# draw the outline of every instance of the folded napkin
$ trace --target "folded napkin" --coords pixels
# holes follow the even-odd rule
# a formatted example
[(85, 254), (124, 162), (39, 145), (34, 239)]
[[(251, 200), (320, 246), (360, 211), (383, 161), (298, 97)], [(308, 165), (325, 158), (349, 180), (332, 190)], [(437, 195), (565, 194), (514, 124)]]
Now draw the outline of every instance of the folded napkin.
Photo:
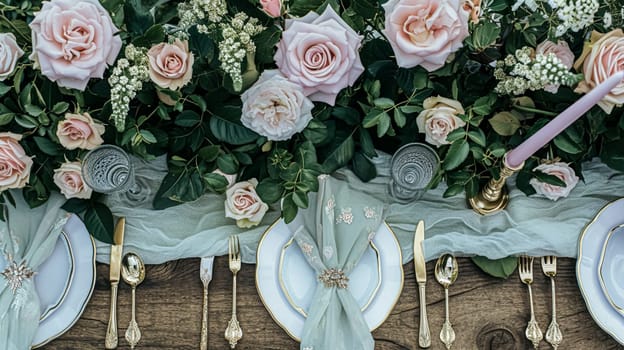
[(348, 288), (348, 275), (359, 261), (369, 244), (382, 220), (383, 206), (381, 202), (354, 189), (329, 176), (324, 175), (319, 178), (319, 191), (316, 196), (312, 195), (309, 208), (300, 212), (297, 219), (288, 225), (306, 259), (318, 275), (318, 282), (303, 330), (301, 338), (301, 350), (323, 349), (343, 350), (360, 349), (374, 349), (374, 341), (358, 304)]
[(0, 279), (0, 349), (15, 350), (30, 349), (34, 337), (37, 330), (40, 318), (40, 302), (35, 287), (33, 276), (37, 269), (51, 254), (64, 225), (68, 218), (65, 212), (60, 208), (65, 201), (61, 195), (54, 195), (43, 205), (34, 209), (30, 209), (23, 199), (20, 191), (12, 191), (16, 206), (7, 204), (5, 213), (7, 218), (4, 222), (0, 221), (0, 251), (9, 265), (2, 268)]

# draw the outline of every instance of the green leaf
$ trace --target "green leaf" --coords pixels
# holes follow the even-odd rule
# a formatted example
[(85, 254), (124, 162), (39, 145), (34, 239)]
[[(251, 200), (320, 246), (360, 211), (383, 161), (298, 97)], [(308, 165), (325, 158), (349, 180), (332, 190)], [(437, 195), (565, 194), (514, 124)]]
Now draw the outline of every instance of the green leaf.
[(390, 128), (391, 124), (391, 119), (389, 114), (388, 113), (384, 113), (381, 117), (378, 124), (377, 125), (377, 136), (380, 138), (386, 134)]
[(370, 128), (374, 126), (379, 124), (384, 117), (390, 118), (387, 112), (383, 110), (377, 108), (373, 108), (372, 110), (367, 113), (362, 122), (363, 127), (366, 128)]
[(211, 37), (207, 34), (199, 33), (195, 25), (188, 30), (189, 34), (189, 48), (198, 55), (197, 58), (200, 58), (210, 63), (214, 60), (215, 52), (215, 44)]
[(538, 170), (534, 170), (533, 173), (534, 177), (541, 182), (555, 186), (563, 187), (567, 187), (565, 181), (562, 180), (558, 177), (554, 175), (548, 174)]
[(496, 100), (496, 95), (490, 94), (491, 95), (483, 96), (481, 97), (476, 100), (472, 107), (472, 111), (477, 114), (480, 115), (487, 115), (491, 113), (492, 106)]
[(325, 170), (325, 172), (330, 173), (347, 164), (353, 157), (355, 149), (355, 143), (352, 137), (353, 136), (349, 136), (341, 142), (336, 148), (331, 151), (322, 164)]
[(373, 100), (373, 104), (377, 107), (381, 109), (386, 109), (394, 107), (395, 104), (393, 100), (388, 98), (382, 97), (381, 97)]
[(72, 198), (70, 199), (69, 199), (63, 204), (62, 209), (63, 209), (68, 212), (73, 213), (79, 214), (86, 210), (89, 206), (89, 201), (84, 199)]
[(475, 27), (472, 34), (468, 39), (468, 45), (472, 48), (477, 51), (481, 51), (495, 43), (495, 42), (499, 36), (501, 29), (494, 23), (487, 21), (482, 21), (479, 25)]
[(201, 116), (197, 113), (193, 111), (187, 110), (186, 110), (182, 112), (175, 118), (174, 123), (175, 124), (182, 127), (192, 127), (200, 123), (201, 121)]
[(360, 152), (355, 152), (352, 162), (352, 167), (353, 171), (360, 180), (367, 182), (373, 179), (377, 176), (377, 170), (375, 166), (364, 154)]
[(393, 113), (395, 123), (399, 128), (403, 128), (406, 124), (407, 120), (405, 115), (400, 109), (396, 108), (395, 110), (394, 108), (394, 115)]
[(144, 6), (141, 0), (127, 0), (124, 4), (124, 14), (125, 16), (124, 20), (127, 28), (130, 33), (137, 35), (143, 34), (145, 28), (150, 28), (154, 23), (154, 19), (149, 9)]
[(92, 236), (102, 242), (112, 244), (114, 243), (113, 237), (114, 223), (113, 215), (108, 207), (98, 202), (93, 202), (91, 206), (86, 209), (83, 220), (86, 227)]
[(460, 184), (452, 184), (446, 189), (443, 195), (444, 198), (446, 198), (454, 196), (463, 192), (465, 188), (464, 185)]
[(32, 117), (28, 115), (17, 115), (15, 118), (15, 122), (19, 125), (23, 127), (23, 128), (30, 129), (37, 128), (38, 124), (37, 120)]
[(600, 157), (603, 162), (613, 169), (624, 172), (624, 139), (617, 140), (605, 143), (601, 152)]
[(0, 114), (0, 126), (8, 124), (11, 122), (12, 122), (16, 115), (15, 113), (2, 113), (4, 114)]
[(220, 170), (227, 174), (233, 174), (237, 173), (238, 169), (238, 160), (231, 154), (221, 154), (217, 159), (217, 166), (218, 166)]
[(443, 164), (445, 170), (451, 170), (456, 168), (467, 159), (470, 150), (468, 142), (465, 140), (458, 140), (451, 145), (445, 158)]
[(263, 64), (274, 63), (274, 52), (275, 46), (279, 41), (281, 37), (281, 29), (277, 26), (271, 26), (253, 38), (256, 45), (256, 53), (255, 57), (257, 62)]
[(357, 126), (360, 122), (360, 113), (355, 109), (351, 107), (347, 107), (337, 106), (331, 110), (331, 115), (343, 121), (351, 126)]
[(316, 119), (312, 119), (308, 124), (304, 130), (303, 134), (305, 138), (315, 144), (319, 144), (324, 142), (328, 139), (329, 135), (329, 131), (326, 125), (322, 122)]
[(162, 25), (156, 24), (147, 29), (144, 34), (135, 38), (132, 42), (135, 46), (148, 48), (155, 44), (163, 42), (165, 38), (165, 31)]
[(0, 97), (4, 95), (9, 92), (12, 88), (11, 86), (8, 86), (2, 83), (0, 83)]
[(301, 191), (295, 191), (292, 193), (292, 197), (293, 201), (299, 208), (305, 209), (309, 206), (307, 194)]
[(31, 116), (33, 117), (37, 117), (43, 113), (44, 113), (44, 110), (40, 107), (36, 105), (28, 104), (24, 106), (24, 110)]
[(281, 199), (284, 190), (283, 186), (281, 182), (274, 179), (266, 178), (259, 182), (256, 188), (256, 191), (262, 200), (267, 203), (274, 203)]
[(377, 156), (377, 153), (371, 136), (368, 130), (363, 129), (359, 129), (359, 136), (360, 146), (363, 153), (368, 157), (372, 158)]
[[(235, 121), (224, 115), (215, 114), (210, 119), (210, 130), (218, 140), (235, 145), (241, 145), (253, 142), (259, 137), (259, 135), (242, 125), (239, 121)], [(226, 113), (231, 113), (231, 108), (238, 109), (238, 116), (240, 116), (240, 108), (235, 107), (231, 107)]]
[(496, 133), (502, 136), (509, 136), (514, 135), (520, 126), (520, 122), (515, 115), (510, 112), (500, 112), (495, 115), (491, 118), (488, 121)]
[(507, 257), (502, 259), (494, 260), (489, 259), (485, 257), (480, 256), (476, 256), (471, 259), (481, 270), (490, 275), (494, 277), (507, 279), (516, 269), (518, 261), (517, 257)]
[(452, 143), (465, 137), (466, 136), (466, 132), (465, 129), (461, 128), (457, 128), (449, 133), (447, 136), (446, 140), (451, 143)]
[(144, 142), (150, 144), (156, 143), (157, 141), (156, 137), (153, 134), (153, 133), (147, 130), (140, 130), (140, 134)]
[(44, 153), (51, 156), (55, 156), (59, 155), (63, 153), (63, 151), (59, 146), (59, 145), (55, 143), (48, 138), (44, 137), (36, 136), (33, 138), (39, 149)]
[(298, 208), (293, 199), (293, 194), (289, 192), (284, 198), (282, 202), (282, 216), (284, 220), (285, 223), (289, 223), (293, 221), (296, 216), (298, 211)]
[(211, 162), (215, 160), (218, 156), (220, 152), (220, 146), (218, 145), (210, 145), (204, 147), (200, 149), (198, 153), (200, 158), (205, 161), (207, 162)]
[(56, 114), (60, 114), (59, 115), (67, 111), (69, 107), (69, 103), (65, 102), (59, 102), (55, 104), (52, 109), (52, 113)]
[(301, 17), (305, 15), (310, 11), (314, 11), (323, 4), (324, 0), (292, 0), (288, 3), (290, 4), (289, 10), (289, 14), (296, 17)]
[(578, 154), (583, 152), (583, 146), (577, 143), (566, 133), (559, 134), (553, 141), (556, 147), (565, 152), (571, 154)]
[(222, 175), (215, 173), (210, 173), (204, 174), (203, 179), (208, 190), (218, 193), (222, 193), (226, 191), (228, 184), (228, 180)]
[(472, 141), (481, 146), (484, 147), (486, 146), (486, 137), (484, 132), (480, 129), (473, 129), (468, 132), (468, 136)]

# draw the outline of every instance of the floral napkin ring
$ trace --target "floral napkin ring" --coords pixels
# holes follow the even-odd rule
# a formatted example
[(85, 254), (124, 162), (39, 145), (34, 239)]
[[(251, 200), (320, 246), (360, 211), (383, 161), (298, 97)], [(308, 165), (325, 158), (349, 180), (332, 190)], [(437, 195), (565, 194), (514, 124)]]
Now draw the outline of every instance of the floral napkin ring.
[(318, 277), (319, 281), (321, 281), (327, 289), (328, 288), (335, 287), (344, 289), (348, 287), (348, 283), (349, 279), (341, 269), (333, 268), (328, 268), (321, 273)]

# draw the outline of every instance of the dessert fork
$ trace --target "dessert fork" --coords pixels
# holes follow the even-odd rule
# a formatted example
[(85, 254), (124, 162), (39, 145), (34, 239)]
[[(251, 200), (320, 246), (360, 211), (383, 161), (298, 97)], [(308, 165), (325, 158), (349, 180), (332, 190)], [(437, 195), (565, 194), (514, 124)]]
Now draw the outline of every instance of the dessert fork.
[(241, 261), (239, 240), (237, 235), (232, 235), (229, 239), (229, 268), (233, 275), (233, 293), (232, 316), (225, 331), (225, 338), (229, 343), (231, 349), (235, 348), (238, 342), (242, 337), (243, 333), (236, 316), (236, 277), (241, 268)]
[(214, 256), (210, 257), (205, 257), (201, 259), (200, 268), (200, 278), (202, 282), (203, 286), (203, 303), (202, 320), (201, 335), (200, 346), (200, 350), (207, 350), (208, 346), (208, 318), (208, 286), (212, 279)]
[(550, 278), (551, 282), (552, 313), (552, 317), (551, 322), (548, 327), (545, 337), (546, 341), (550, 343), (555, 350), (556, 350), (562, 341), (562, 334), (559, 326), (556, 319), (555, 277), (557, 272), (557, 260), (555, 256), (546, 256), (541, 258), (541, 263), (542, 269), (544, 274)]
[(525, 335), (532, 343), (535, 349), (538, 349), (539, 344), (543, 337), (542, 333), (535, 318), (531, 285), (533, 282), (533, 257), (523, 256), (519, 258), (519, 275), (522, 282), (527, 285), (529, 293), (530, 313), (530, 318), (525, 331)]

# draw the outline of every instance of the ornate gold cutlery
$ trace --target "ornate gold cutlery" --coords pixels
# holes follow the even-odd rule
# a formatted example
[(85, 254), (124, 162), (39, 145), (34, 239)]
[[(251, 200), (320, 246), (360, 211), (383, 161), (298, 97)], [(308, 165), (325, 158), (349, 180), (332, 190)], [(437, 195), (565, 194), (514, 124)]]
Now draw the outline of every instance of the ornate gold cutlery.
[(445, 254), (437, 260), (435, 267), (435, 276), (438, 282), (444, 287), (445, 293), (445, 321), (443, 324), (440, 334), (440, 339), (445, 345), (447, 349), (450, 349), (454, 341), (456, 336), (449, 318), (449, 294), (448, 289), (455, 281), (458, 275), (458, 264), (456, 258), (450, 254)]
[(427, 348), (431, 346), (431, 340), (430, 331), (427, 318), (426, 305), (426, 267), (422, 243), (424, 240), (424, 221), (420, 220), (417, 226), (414, 241), (414, 262), (416, 278), (419, 288), (419, 307), (420, 311), (419, 334), (419, 346), (422, 348)]
[(239, 240), (237, 234), (229, 237), (229, 267), (233, 275), (233, 293), (232, 316), (225, 331), (225, 339), (229, 341), (230, 348), (234, 349), (236, 347), (237, 343), (242, 337), (243, 333), (236, 316), (236, 277), (241, 268), (241, 260)]
[(555, 282), (555, 278), (557, 271), (557, 260), (555, 256), (547, 256), (541, 258), (541, 263), (542, 269), (544, 274), (550, 278), (551, 282), (552, 315), (551, 323), (549, 325), (545, 337), (546, 341), (552, 345), (553, 349), (556, 350), (562, 341), (562, 334), (559, 326), (556, 319), (556, 303)]
[(200, 266), (200, 278), (202, 282), (203, 286), (203, 301), (202, 318), (201, 335), (200, 346), (200, 350), (208, 350), (208, 286), (212, 279), (214, 256), (211, 257), (205, 257), (201, 259)]
[(519, 275), (522, 282), (527, 285), (529, 293), (530, 313), (530, 318), (525, 331), (526, 338), (531, 341), (535, 349), (538, 349), (539, 344), (543, 337), (542, 333), (536, 320), (534, 314), (533, 299), (531, 285), (533, 281), (533, 257), (523, 256), (519, 258)]
[(110, 260), (110, 266), (109, 278), (111, 285), (111, 299), (109, 319), (105, 340), (105, 349), (116, 349), (118, 344), (117, 323), (117, 312), (116, 308), (117, 304), (117, 294), (120, 277), (121, 261), (121, 257), (123, 246), (125, 227), (125, 218), (123, 217), (118, 220), (115, 230), (114, 237), (114, 243), (111, 247)]
[(123, 257), (121, 274), (123, 279), (132, 289), (132, 296), (131, 303), (132, 307), (131, 318), (128, 328), (125, 333), (125, 337), (132, 350), (137, 345), (141, 338), (141, 333), (137, 323), (135, 315), (136, 287), (143, 282), (145, 275), (145, 266), (141, 258), (137, 255), (133, 253), (128, 253)]

